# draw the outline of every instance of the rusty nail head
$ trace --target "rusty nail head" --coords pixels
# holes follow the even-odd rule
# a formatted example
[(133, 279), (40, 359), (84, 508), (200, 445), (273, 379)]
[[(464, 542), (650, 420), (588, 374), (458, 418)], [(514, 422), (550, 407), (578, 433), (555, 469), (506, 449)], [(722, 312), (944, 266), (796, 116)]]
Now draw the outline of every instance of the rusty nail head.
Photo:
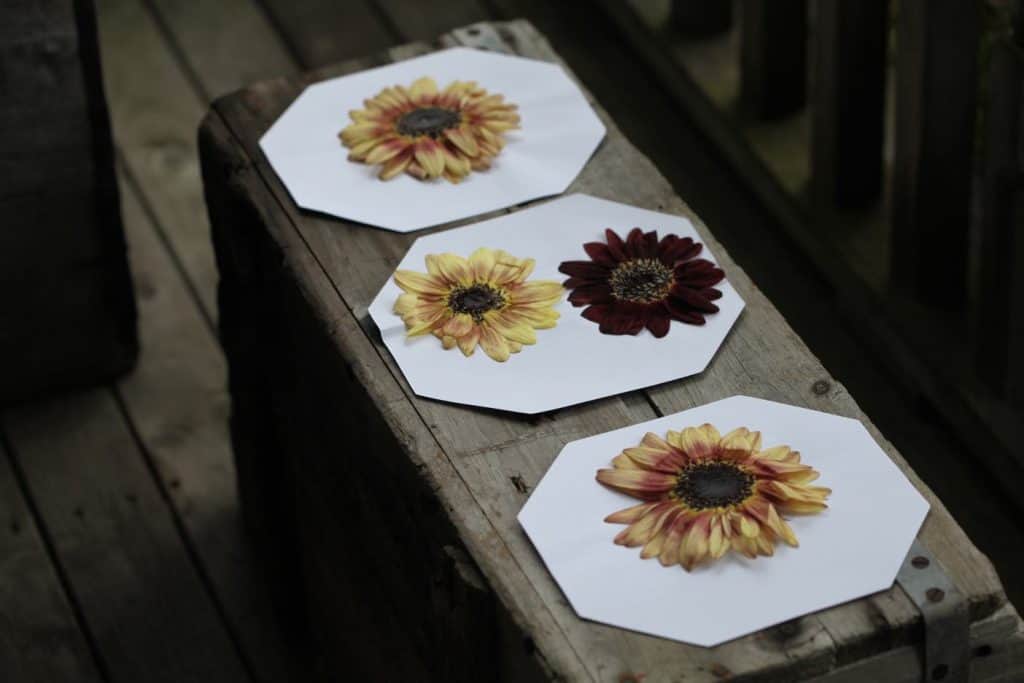
[(926, 591), (926, 596), (929, 601), (937, 603), (942, 601), (945, 596), (945, 592), (941, 589), (932, 587)]
[(826, 380), (816, 380), (812, 386), (812, 391), (817, 395), (823, 395), (827, 393), (830, 389), (830, 383)]
[(929, 566), (930, 562), (928, 558), (920, 555), (912, 558), (911, 562), (912, 566), (918, 569), (923, 569)]

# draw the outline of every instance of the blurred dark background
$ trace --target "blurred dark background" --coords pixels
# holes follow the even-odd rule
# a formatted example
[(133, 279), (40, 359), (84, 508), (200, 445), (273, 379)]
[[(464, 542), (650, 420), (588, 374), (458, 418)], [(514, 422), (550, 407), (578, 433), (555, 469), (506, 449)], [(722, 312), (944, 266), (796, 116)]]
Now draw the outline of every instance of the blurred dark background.
[[(176, 651), (189, 650), (217, 680), (304, 678), (272, 614), (267, 587), (240, 537), (234, 475), (227, 433), (226, 369), (217, 342), (216, 275), (196, 154), (195, 131), (211, 99), (257, 80), (288, 75), (437, 35), (472, 22), (523, 17), (534, 23), (634, 144), (649, 157), (948, 508), (999, 571), (1012, 601), (1024, 602), (1023, 364), (1024, 258), (1020, 197), (1022, 61), (1015, 3), (1003, 2), (815, 2), (742, 0), (742, 5), (682, 1), (400, 0), (0, 0), (0, 206), (0, 404), (0, 589), (6, 645), (53, 669), (55, 680), (93, 680), (160, 667), (175, 681)], [(139, 625), (119, 605), (144, 604), (153, 620)], [(175, 642), (132, 652), (144, 633), (147, 642)], [(19, 634), (49, 633), (44, 646)]]

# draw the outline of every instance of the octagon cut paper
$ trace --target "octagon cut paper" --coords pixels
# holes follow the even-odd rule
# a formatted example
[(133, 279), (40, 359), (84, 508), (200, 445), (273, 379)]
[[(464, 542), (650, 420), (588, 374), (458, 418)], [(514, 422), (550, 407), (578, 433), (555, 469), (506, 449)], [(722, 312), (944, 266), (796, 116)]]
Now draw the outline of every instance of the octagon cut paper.
[[(536, 344), (527, 345), (504, 362), (493, 361), (479, 348), (467, 358), (456, 348), (445, 350), (433, 334), (408, 339), (402, 319), (392, 310), (402, 290), (390, 279), (370, 305), (369, 313), (380, 330), (383, 339), (416, 394), (446, 401), (533, 414), (654, 385), (701, 372), (708, 364), (742, 311), (743, 302), (727, 280), (714, 285), (723, 295), (714, 302), (720, 311), (707, 315), (704, 326), (672, 322), (667, 336), (658, 339), (645, 329), (636, 336), (604, 334), (563, 298), (555, 307), (560, 316), (554, 328), (536, 330)], [(623, 235), (633, 228), (702, 240), (687, 218), (645, 210), (584, 195), (572, 195), (498, 218), (418, 238), (397, 269), (424, 272), (426, 255), (450, 253), (466, 257), (479, 247), (503, 250), (518, 258), (533, 258), (537, 262), (529, 280), (566, 280), (558, 269), (561, 262), (586, 258), (583, 243), (604, 240), (604, 228), (611, 228)], [(706, 247), (698, 255), (713, 262), (715, 258)]]
[[(261, 148), (298, 206), (398, 232), (408, 232), (564, 192), (586, 163), (604, 136), (605, 128), (569, 75), (557, 64), (466, 48), (453, 48), (307, 86), (260, 140)], [(431, 77), (441, 89), (453, 81), (475, 81), (483, 88), (518, 106), (520, 129), (505, 133), (506, 143), (489, 170), (471, 173), (458, 185), (442, 180), (421, 181), (404, 174), (387, 181), (378, 180), (379, 167), (348, 160), (349, 150), (339, 142), (338, 133), (350, 123), (348, 111), (362, 108), (364, 100), (396, 84), (407, 87), (421, 77)]]
[[(557, 457), (521, 511), (519, 521), (579, 617), (701, 646), (712, 646), (823, 609), (889, 588), (927, 514), (928, 504), (857, 420), (759, 399), (736, 396), (659, 419), (569, 443)], [(796, 548), (778, 545), (773, 556), (751, 560), (733, 553), (687, 572), (678, 565), (664, 567), (655, 559), (640, 559), (640, 549), (614, 545), (613, 538), (624, 526), (603, 522), (608, 514), (639, 503), (636, 499), (600, 485), (594, 475), (624, 449), (636, 446), (648, 431), (660, 435), (705, 423), (714, 424), (722, 434), (740, 426), (762, 432), (763, 448), (786, 444), (801, 454), (804, 463), (821, 472), (819, 483), (832, 489), (827, 510), (819, 514), (787, 518), (801, 544)]]

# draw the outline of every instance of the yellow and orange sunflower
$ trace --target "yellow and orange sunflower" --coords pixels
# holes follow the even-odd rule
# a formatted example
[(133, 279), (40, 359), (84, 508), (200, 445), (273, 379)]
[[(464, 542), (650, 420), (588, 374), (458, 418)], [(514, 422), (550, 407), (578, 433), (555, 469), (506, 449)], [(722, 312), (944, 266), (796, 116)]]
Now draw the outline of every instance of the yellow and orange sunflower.
[(478, 344), (493, 360), (503, 362), (526, 345), (536, 343), (535, 330), (555, 327), (559, 314), (553, 307), (565, 293), (560, 283), (548, 280), (526, 281), (536, 264), (532, 258), (519, 259), (501, 250), (478, 248), (468, 259), (450, 253), (426, 256), (427, 274), (401, 269), (394, 274), (394, 281), (405, 293), (400, 295), (393, 310), (402, 317), (409, 337), (431, 333), (440, 339), (445, 350), (458, 346), (465, 356), (471, 356)]
[(344, 145), (350, 148), (349, 159), (373, 165), (382, 164), (379, 179), (388, 180), (404, 172), (420, 179), (443, 178), (458, 183), (472, 171), (486, 170), (505, 144), (504, 133), (519, 127), (520, 120), (516, 105), (504, 101), (503, 95), (489, 93), (472, 81), (454, 81), (440, 92), (433, 78), (424, 77), (417, 80), (408, 88), (398, 85), (384, 89), (372, 98), (364, 100), (365, 109), (349, 111), (352, 122), (339, 135)]
[(641, 558), (657, 557), (664, 567), (679, 563), (687, 572), (702, 562), (719, 559), (731, 549), (748, 557), (771, 556), (778, 539), (795, 548), (799, 542), (783, 515), (816, 513), (824, 510), (831, 489), (809, 485), (820, 473), (800, 462), (800, 454), (783, 445), (761, 450), (761, 434), (742, 427), (721, 436), (714, 426), (707, 424), (667, 433), (667, 440), (648, 432), (639, 447), (627, 448), (612, 460), (614, 469), (598, 470), (597, 481), (646, 502), (608, 515), (606, 522), (630, 525), (616, 536), (615, 543), (629, 547), (643, 546)]

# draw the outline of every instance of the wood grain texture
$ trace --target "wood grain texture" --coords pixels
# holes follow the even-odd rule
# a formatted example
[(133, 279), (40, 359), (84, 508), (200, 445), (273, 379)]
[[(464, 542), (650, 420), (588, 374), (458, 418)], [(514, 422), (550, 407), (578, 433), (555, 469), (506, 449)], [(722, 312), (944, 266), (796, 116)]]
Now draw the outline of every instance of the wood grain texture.
[(250, 680), (180, 537), (167, 504), (156, 485), (112, 395), (106, 390), (95, 391), (13, 410), (3, 415), (3, 426), (58, 559), (113, 681), (246, 681)]
[(4, 448), (0, 445), (0, 571), (0, 670), (8, 681), (51, 681), (55, 683), (98, 683), (102, 680), (87, 641), (78, 624), (15, 476)]
[(203, 208), (202, 192), (195, 149), (195, 128), (203, 115), (204, 103), (182, 71), (140, 0), (98, 0), (105, 78), (118, 151), (126, 172), (143, 190), (144, 201), (166, 232), (165, 236), (186, 272), (207, 316), (214, 320), (216, 315), (216, 267), (208, 246), (209, 228)]
[(262, 0), (263, 5), (303, 67), (309, 70), (335, 61), (354, 58), (383, 49), (397, 41), (397, 34), (370, 0), (348, 0), (341, 2), (330, 0), (305, 0), (299, 3), (288, 0)]
[[(308, 81), (373, 65), (365, 59), (292, 82), (282, 79), (254, 85), (238, 95), (218, 101), (202, 132), (209, 195), (225, 206), (248, 206), (245, 219), (233, 230), (227, 211), (215, 220), (219, 250), (243, 250), (233, 232), (258, 228), (269, 236), (266, 256), (257, 254), (255, 264), (283, 263), (285, 285), (297, 288), (334, 351), (334, 363), (350, 374), (351, 406), (360, 406), (398, 442), (380, 450), (380, 457), (404, 477), (414, 474), (438, 501), (496, 597), (498, 608), (532, 639), (538, 664), (550, 673), (601, 680), (632, 672), (683, 675), (699, 681), (724, 666), (737, 676), (787, 680), (814, 675), (914, 638), (917, 613), (899, 589), (803, 618), (796, 623), (710, 649), (693, 648), (581, 621), (573, 614), (513, 518), (560, 448), (568, 441), (736, 393), (746, 393), (852, 416), (869, 424), (852, 399), (833, 381), (774, 309), (695, 218), (700, 230), (749, 308), (705, 374), (651, 390), (574, 407), (532, 419), (431, 402), (414, 397), (366, 319), (366, 306), (414, 239), (297, 211), (256, 146), (258, 137)], [(693, 216), (663, 180), (605, 117), (610, 134), (570, 191), (583, 191), (652, 209)], [(1005, 601), (993, 571), (926, 488), (915, 480), (934, 506), (923, 535), (973, 600), (974, 617), (982, 619)], [(336, 473), (351, 466), (333, 454), (342, 444), (326, 437), (320, 447), (292, 453), (282, 468), (293, 470), (301, 506), (315, 504), (321, 480), (345, 483)], [(512, 22), (499, 29), (517, 53), (556, 60), (549, 46), (527, 25)], [(325, 527), (323, 533), (349, 528), (346, 520), (305, 511)], [(810, 391), (817, 380), (832, 382), (824, 396)], [(879, 440), (899, 465), (908, 470), (891, 445)], [(416, 46), (392, 54), (396, 58), (424, 49)], [(386, 564), (378, 567), (382, 577), (394, 576)], [(315, 335), (308, 335), (299, 350), (314, 343)], [(510, 651), (499, 641), (498, 653)]]
[(177, 50), (182, 67), (188, 72), (206, 100), (225, 94), (256, 80), (295, 73), (296, 67), (292, 55), (266, 14), (254, 0), (221, 0), (197, 2), (189, 0), (144, 0), (159, 22), (168, 40)]
[(488, 19), (490, 14), (485, 7), (483, 0), (437, 0), (430, 2), (422, 2), (418, 0), (375, 0), (376, 4), (399, 34), (403, 41), (432, 40), (437, 36), (456, 28)]
[[(264, 558), (256, 555), (244, 542), (228, 428), (227, 367), (213, 328), (197, 306), (194, 297), (210, 306), (216, 299), (216, 275), (195, 157), (195, 130), (205, 94), (234, 90), (250, 78), (294, 71), (293, 62), (264, 15), (253, 3), (242, 0), (195, 3), (162, 0), (151, 5), (152, 16), (141, 2), (117, 4), (120, 19), (107, 18), (110, 26), (151, 37), (143, 53), (128, 53), (119, 45), (108, 46), (108, 56), (116, 61), (117, 77), (111, 88), (113, 104), (121, 114), (116, 120), (118, 141), (130, 149), (136, 175), (123, 178), (125, 223), (134, 257), (132, 262), (140, 293), (140, 331), (145, 349), (135, 373), (118, 385), (126, 414), (156, 468), (156, 474), (195, 553), (199, 568), (214, 588), (229, 628), (259, 681), (303, 680), (308, 674), (289, 646), (301, 653), (302, 630), (283, 629), (271, 604), (272, 572), (265, 571)], [(158, 151), (169, 141), (189, 150), (187, 167), (149, 162), (153, 131), (159, 132)], [(147, 77), (148, 68), (164, 69), (169, 76), (162, 80)], [(174, 58), (174, 51), (189, 58), (183, 63)], [(171, 107), (159, 106), (164, 100), (178, 103)]]
[(198, 566), (214, 589), (228, 627), (259, 681), (289, 681), (300, 673), (287, 647), (299, 643), (280, 627), (272, 602), (268, 578), (257, 556), (244, 541), (228, 428), (227, 367), (213, 330), (208, 327), (134, 192), (125, 194), (124, 215), (127, 235), (133, 255), (132, 268), (139, 289), (140, 335), (144, 349), (135, 372), (117, 384), (125, 414), (152, 461), (157, 481), (172, 503), (175, 516), (195, 553)]

